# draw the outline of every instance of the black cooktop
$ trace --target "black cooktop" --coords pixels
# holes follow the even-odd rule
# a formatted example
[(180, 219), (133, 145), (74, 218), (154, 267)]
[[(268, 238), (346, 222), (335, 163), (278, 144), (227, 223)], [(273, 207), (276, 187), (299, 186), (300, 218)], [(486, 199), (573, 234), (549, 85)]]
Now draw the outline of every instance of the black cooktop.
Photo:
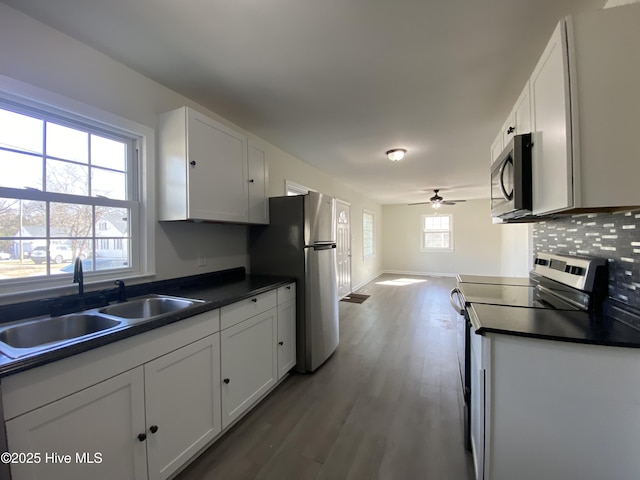
[(624, 347), (640, 348), (640, 331), (608, 316), (580, 311), (570, 311), (516, 307), (507, 307), (499, 305), (481, 304), (474, 304), (468, 307), (470, 319), (476, 334), (483, 334), (489, 332), (535, 338), (590, 344)]

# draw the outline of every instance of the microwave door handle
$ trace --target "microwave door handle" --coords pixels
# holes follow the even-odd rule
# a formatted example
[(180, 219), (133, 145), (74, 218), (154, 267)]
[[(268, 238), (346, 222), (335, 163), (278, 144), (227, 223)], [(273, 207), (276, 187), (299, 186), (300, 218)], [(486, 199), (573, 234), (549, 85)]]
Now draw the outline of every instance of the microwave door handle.
[(508, 194), (504, 185), (504, 174), (507, 164), (510, 163), (513, 165), (513, 160), (510, 155), (502, 164), (500, 168), (499, 175), (499, 182), (502, 193), (505, 199), (509, 201), (513, 200), (513, 190)]

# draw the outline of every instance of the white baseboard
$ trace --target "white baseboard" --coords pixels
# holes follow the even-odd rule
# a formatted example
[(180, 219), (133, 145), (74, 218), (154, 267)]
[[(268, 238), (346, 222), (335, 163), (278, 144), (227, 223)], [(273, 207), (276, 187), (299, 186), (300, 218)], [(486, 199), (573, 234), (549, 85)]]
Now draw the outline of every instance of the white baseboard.
[(379, 271), (373, 275), (369, 278), (355, 285), (352, 285), (352, 292), (354, 292), (359, 289), (363, 287), (383, 274), (385, 272)]
[(389, 274), (406, 275), (441, 277), (450, 277), (455, 278), (457, 274), (447, 273), (429, 272), (411, 271), (389, 270), (385, 270), (381, 273)]

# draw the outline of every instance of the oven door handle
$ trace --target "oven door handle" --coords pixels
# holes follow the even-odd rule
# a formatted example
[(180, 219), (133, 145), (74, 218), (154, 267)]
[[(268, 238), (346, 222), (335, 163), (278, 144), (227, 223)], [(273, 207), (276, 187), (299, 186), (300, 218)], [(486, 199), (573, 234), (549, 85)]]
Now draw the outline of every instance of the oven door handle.
[[(464, 307), (460, 306), (458, 302), (460, 300), (460, 295), (459, 297), (460, 292), (458, 288), (455, 288), (450, 291), (450, 302), (453, 309), (460, 315), (464, 315)], [(458, 301), (454, 300), (454, 295), (458, 300)]]

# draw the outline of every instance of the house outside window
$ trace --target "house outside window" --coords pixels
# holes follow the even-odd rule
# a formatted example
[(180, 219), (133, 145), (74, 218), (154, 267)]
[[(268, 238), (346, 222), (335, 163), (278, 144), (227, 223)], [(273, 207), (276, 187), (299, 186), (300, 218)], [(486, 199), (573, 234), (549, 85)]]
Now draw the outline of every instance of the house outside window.
[(434, 216), (422, 215), (422, 251), (439, 252), (454, 252), (453, 233), (453, 216), (450, 214), (438, 214)]
[[(147, 139), (154, 135), (150, 129), (80, 104), (81, 113), (77, 115), (69, 110), (0, 90), (0, 253), (0, 285), (8, 292), (28, 292), (39, 286), (66, 285), (65, 274), (70, 275), (73, 270), (72, 262), (77, 257), (81, 257), (86, 277), (106, 280), (151, 273), (153, 242), (142, 225), (151, 219), (154, 211), (142, 212), (143, 200), (140, 193), (147, 185), (140, 176), (144, 169), (138, 152), (148, 145)], [(99, 119), (102, 113), (114, 122), (108, 124), (86, 116), (84, 108), (95, 113)], [(141, 136), (126, 127), (140, 127)], [(118, 128), (116, 120), (122, 120), (124, 128)]]
[(375, 253), (375, 214), (372, 212), (363, 209), (363, 258), (372, 257)]

